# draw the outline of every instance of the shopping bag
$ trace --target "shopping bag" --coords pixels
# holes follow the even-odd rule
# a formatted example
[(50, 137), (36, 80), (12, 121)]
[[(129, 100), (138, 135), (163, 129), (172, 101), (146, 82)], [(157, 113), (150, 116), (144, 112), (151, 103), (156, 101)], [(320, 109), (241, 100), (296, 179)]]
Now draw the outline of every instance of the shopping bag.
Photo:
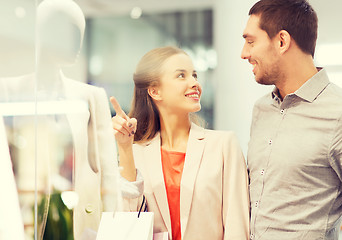
[(154, 216), (153, 212), (141, 212), (138, 218), (138, 212), (103, 212), (102, 215), (98, 231), (96, 240), (153, 240), (153, 226)]
[(153, 240), (153, 230), (154, 212), (147, 212), (147, 208), (146, 199), (143, 195), (143, 200), (140, 207), (139, 212), (103, 212), (102, 215), (98, 231), (96, 240)]
[(158, 233), (154, 233), (153, 236), (153, 240), (168, 240), (168, 232), (160, 232)]

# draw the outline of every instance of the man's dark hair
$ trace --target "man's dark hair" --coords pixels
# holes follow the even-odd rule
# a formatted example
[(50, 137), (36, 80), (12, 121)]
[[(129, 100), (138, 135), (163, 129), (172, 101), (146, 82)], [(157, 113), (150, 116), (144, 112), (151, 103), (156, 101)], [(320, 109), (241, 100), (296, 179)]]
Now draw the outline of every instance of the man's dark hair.
[(314, 57), (314, 55), (317, 37), (318, 20), (317, 15), (309, 3), (305, 0), (260, 0), (249, 10), (249, 15), (256, 15), (260, 16), (260, 28), (265, 31), (271, 39), (282, 30), (286, 30), (292, 37), (303, 52), (310, 54)]

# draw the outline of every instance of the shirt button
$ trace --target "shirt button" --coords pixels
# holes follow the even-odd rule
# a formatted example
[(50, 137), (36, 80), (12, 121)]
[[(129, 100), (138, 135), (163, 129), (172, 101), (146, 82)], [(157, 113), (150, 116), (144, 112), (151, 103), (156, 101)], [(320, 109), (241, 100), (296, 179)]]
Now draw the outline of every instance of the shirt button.
[(85, 209), (86, 213), (90, 213), (89, 214), (93, 212), (94, 210), (91, 204), (88, 204)]
[(270, 146), (272, 144), (272, 140), (269, 140), (268, 143)]
[(265, 171), (263, 168), (260, 172), (261, 175), (264, 175)]
[(250, 240), (254, 239), (254, 234), (251, 234), (250, 236)]
[(283, 109), (281, 109), (280, 113), (283, 114), (284, 114), (285, 110)]
[(255, 203), (255, 207), (258, 208), (259, 204), (259, 202), (257, 200)]

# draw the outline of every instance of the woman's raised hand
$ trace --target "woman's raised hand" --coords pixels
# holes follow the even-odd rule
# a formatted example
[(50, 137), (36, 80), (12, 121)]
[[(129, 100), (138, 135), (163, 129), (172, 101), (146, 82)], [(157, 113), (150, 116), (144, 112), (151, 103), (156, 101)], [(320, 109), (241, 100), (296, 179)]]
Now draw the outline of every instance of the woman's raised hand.
[(112, 124), (114, 131), (114, 133), (117, 143), (120, 160), (118, 165), (122, 168), (121, 172), (121, 176), (130, 181), (136, 181), (136, 170), (134, 162), (133, 151), (132, 146), (137, 125), (137, 120), (134, 118), (129, 118), (121, 108), (118, 102), (114, 97), (110, 97), (110, 101), (113, 107), (117, 114), (112, 118)]
[(114, 134), (118, 145), (124, 146), (128, 146), (132, 144), (133, 144), (134, 136), (137, 126), (137, 120), (134, 118), (129, 118), (126, 114), (122, 109), (115, 97), (111, 96), (113, 97), (110, 97), (110, 101), (116, 113), (116, 114), (112, 119), (112, 126), (114, 130)]

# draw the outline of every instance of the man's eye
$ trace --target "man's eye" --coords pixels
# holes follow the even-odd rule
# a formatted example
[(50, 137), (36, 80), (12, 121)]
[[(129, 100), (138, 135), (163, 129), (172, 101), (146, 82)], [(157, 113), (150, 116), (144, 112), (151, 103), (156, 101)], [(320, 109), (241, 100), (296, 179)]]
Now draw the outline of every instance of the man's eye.
[(185, 74), (184, 73), (180, 73), (178, 76), (178, 78), (184, 78), (185, 76)]

